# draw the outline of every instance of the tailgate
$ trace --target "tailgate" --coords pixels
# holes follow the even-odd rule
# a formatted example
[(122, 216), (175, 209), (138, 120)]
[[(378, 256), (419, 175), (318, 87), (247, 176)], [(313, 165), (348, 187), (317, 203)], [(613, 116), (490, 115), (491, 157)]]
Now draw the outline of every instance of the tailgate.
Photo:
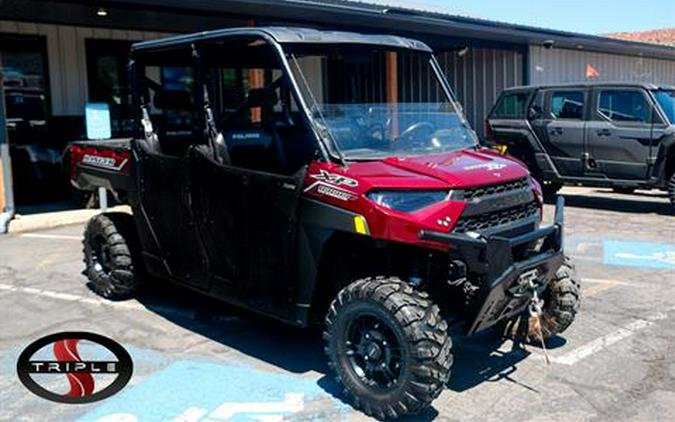
[(94, 190), (100, 187), (104, 187), (112, 192), (128, 192), (135, 189), (132, 176), (133, 166), (130, 139), (111, 139), (109, 140), (87, 141), (77, 141), (69, 145), (64, 156), (64, 165), (69, 175), (71, 182), (76, 188), (84, 190)]

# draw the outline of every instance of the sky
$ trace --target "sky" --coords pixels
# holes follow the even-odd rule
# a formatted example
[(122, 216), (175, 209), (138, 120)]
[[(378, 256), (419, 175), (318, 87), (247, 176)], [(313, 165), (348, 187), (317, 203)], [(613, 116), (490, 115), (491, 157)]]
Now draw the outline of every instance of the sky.
[(593, 34), (602, 34), (616, 32), (630, 32), (675, 27), (675, 0), (375, 0), (371, 2), (436, 8), (440, 8), (450, 12), (473, 17), (554, 29)]

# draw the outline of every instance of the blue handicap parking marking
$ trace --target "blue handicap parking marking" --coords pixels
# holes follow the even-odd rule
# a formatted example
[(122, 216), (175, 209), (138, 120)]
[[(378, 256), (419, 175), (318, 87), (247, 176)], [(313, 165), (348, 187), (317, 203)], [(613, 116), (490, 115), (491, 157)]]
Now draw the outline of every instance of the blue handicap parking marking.
[(650, 243), (646, 242), (607, 240), (603, 242), (603, 249), (604, 261), (606, 264), (649, 268), (668, 269), (675, 269), (675, 245), (671, 244)]
[(175, 421), (224, 421), (279, 420), (304, 410), (314, 401), (321, 400), (329, 405), (327, 411), (334, 416), (348, 411), (348, 406), (334, 399), (318, 385), (316, 381), (298, 376), (267, 372), (253, 367), (197, 361), (179, 361), (152, 375), (142, 382), (107, 400), (101, 405), (82, 417), (80, 422), (100, 422)]

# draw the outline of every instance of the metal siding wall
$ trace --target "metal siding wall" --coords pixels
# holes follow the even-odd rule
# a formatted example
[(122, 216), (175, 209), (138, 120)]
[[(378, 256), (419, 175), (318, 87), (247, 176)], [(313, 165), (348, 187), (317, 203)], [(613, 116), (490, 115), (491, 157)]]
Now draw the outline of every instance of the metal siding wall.
[(88, 91), (85, 46), (85, 40), (91, 38), (102, 39), (140, 41), (158, 38), (170, 35), (154, 32), (133, 31), (69, 26), (26, 23), (0, 20), (0, 33), (35, 35), (41, 35), (46, 37), (50, 92), (53, 116), (84, 115), (84, 105), (88, 97)]
[(523, 54), (517, 51), (499, 49), (471, 48), (461, 57), (456, 51), (437, 53), (437, 58), (457, 97), (464, 108), (465, 115), (480, 137), (483, 137), (484, 126), (483, 122), (492, 106), (503, 89), (509, 87), (523, 84)]
[(535, 84), (574, 82), (586, 81), (586, 65), (592, 65), (600, 74), (599, 78), (593, 79), (603, 81), (636, 81), (675, 85), (675, 60), (668, 60), (639, 57), (565, 49), (547, 49), (534, 45), (530, 49), (530, 83)]

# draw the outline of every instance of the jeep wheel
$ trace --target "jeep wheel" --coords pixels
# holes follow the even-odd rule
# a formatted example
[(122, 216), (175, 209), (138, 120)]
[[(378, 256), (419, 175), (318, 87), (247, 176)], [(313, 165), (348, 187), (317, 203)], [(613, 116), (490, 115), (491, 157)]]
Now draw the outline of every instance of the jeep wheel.
[(627, 187), (614, 187), (613, 190), (615, 193), (622, 194), (632, 194), (635, 192), (635, 188)]
[(452, 361), (451, 341), (447, 333), (447, 323), (439, 316), (439, 308), (430, 301), (426, 293), (416, 291), (398, 278), (377, 277), (359, 280), (342, 289), (331, 305), (325, 321), (326, 325), (323, 336), (330, 367), (335, 373), (337, 381), (342, 387), (347, 398), (355, 408), (380, 419), (396, 418), (424, 410), (440, 394), (449, 378)]
[[(558, 270), (543, 295), (544, 304), (541, 317), (541, 327), (544, 341), (563, 332), (573, 323), (580, 304), (581, 294), (580, 283), (575, 270), (568, 257)], [(528, 317), (528, 321), (524, 327), (521, 321), (521, 317), (514, 318), (506, 323), (504, 332), (507, 337), (531, 344), (541, 344), (536, 325), (536, 317)]]
[(121, 213), (107, 213), (94, 216), (89, 221), (85, 229), (83, 242), (84, 252), (85, 274), (89, 280), (88, 287), (102, 297), (113, 300), (125, 299), (133, 295), (140, 285), (139, 269), (138, 260), (135, 255), (137, 249), (134, 223), (130, 215)]
[(540, 183), (542, 188), (542, 192), (544, 196), (544, 198), (549, 199), (553, 198), (562, 188), (564, 184), (548, 181), (541, 181)]
[(675, 173), (673, 173), (670, 178), (669, 180), (668, 187), (668, 194), (670, 201), (671, 205), (671, 209), (675, 214)]

